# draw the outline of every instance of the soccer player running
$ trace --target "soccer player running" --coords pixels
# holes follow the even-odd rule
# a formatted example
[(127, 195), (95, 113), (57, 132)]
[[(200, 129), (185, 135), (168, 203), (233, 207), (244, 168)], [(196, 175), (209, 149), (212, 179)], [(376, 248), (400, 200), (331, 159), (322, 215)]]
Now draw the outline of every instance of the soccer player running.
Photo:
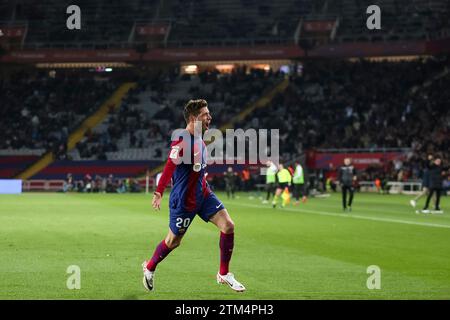
[[(292, 178), (291, 174), (288, 169), (284, 168), (283, 164), (279, 164), (277, 176), (278, 183), (272, 203), (273, 208), (276, 208), (280, 195), (287, 190), (287, 192), (289, 192), (289, 188), (291, 184), (292, 180)], [(283, 197), (281, 206), (284, 208), (286, 205), (289, 199), (288, 197)]]
[[(169, 156), (160, 179), (152, 201), (152, 207), (159, 211), (165, 187), (173, 179), (173, 185), (169, 200), (169, 228), (167, 236), (158, 245), (151, 259), (143, 263), (143, 270), (144, 274), (143, 283), (145, 288), (150, 291), (154, 288), (155, 269), (160, 262), (172, 251), (179, 246), (182, 239), (192, 221), (197, 213), (206, 222), (212, 222), (220, 231), (220, 267), (216, 277), (218, 284), (226, 284), (232, 289), (238, 292), (245, 291), (245, 287), (235, 279), (234, 275), (228, 271), (234, 245), (234, 224), (223, 204), (211, 190), (205, 178), (206, 168), (206, 146), (202, 138), (202, 133), (208, 130), (212, 119), (206, 100), (200, 99), (198, 100), (191, 100), (184, 106), (184, 115), (187, 125), (183, 135), (179, 140), (172, 142)], [(201, 127), (201, 134), (199, 132), (199, 123)]]
[[(355, 180), (356, 182), (357, 176), (356, 170), (351, 163), (351, 158), (344, 158), (344, 166), (339, 168), (338, 180), (341, 186), (343, 210), (346, 211), (352, 211), (352, 206), (354, 194), (354, 189), (353, 184)], [(349, 198), (347, 203), (347, 193), (349, 194)]]
[(267, 193), (266, 198), (263, 202), (263, 204), (265, 204), (269, 203), (270, 196), (275, 192), (276, 186), (276, 181), (277, 167), (273, 162), (269, 160), (266, 164), (267, 168), (266, 175), (266, 189)]

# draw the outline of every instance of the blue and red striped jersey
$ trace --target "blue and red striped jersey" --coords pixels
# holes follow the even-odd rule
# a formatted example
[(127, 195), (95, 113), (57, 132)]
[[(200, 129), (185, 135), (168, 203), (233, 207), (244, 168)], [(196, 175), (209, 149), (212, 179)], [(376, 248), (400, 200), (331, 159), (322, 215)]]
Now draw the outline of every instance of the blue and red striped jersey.
[(189, 133), (190, 141), (185, 141), (182, 139), (172, 142), (167, 161), (157, 187), (156, 191), (162, 195), (166, 187), (172, 178), (173, 185), (170, 197), (170, 206), (182, 207), (185, 211), (193, 211), (199, 209), (204, 200), (211, 192), (210, 188), (206, 180), (207, 151), (204, 141), (199, 137), (195, 137)]

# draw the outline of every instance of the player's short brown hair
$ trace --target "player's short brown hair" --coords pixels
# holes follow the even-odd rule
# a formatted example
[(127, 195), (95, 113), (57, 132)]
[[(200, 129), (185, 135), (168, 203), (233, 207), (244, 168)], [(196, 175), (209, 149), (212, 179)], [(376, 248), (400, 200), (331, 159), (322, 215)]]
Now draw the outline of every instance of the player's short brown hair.
[(185, 119), (188, 124), (189, 120), (189, 117), (192, 116), (196, 117), (200, 114), (200, 110), (203, 108), (208, 106), (207, 101), (203, 99), (198, 99), (196, 100), (189, 100), (185, 106), (184, 109), (183, 114)]

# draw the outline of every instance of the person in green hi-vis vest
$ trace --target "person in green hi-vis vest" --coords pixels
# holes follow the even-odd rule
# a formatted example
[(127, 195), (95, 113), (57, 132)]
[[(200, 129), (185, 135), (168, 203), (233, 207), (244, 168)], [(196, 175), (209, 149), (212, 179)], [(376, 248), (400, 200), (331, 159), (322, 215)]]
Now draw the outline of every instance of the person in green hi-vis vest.
[(304, 175), (304, 170), (301, 164), (297, 161), (295, 164), (295, 169), (294, 174), (292, 179), (293, 187), (293, 193), (295, 200), (295, 205), (299, 205), (300, 196), (301, 194), (302, 198), (302, 203), (306, 202), (307, 198)]
[[(283, 164), (279, 164), (278, 169), (277, 178), (278, 182), (274, 197), (272, 203), (273, 208), (276, 208), (278, 201), (279, 198), (283, 191), (287, 189), (287, 193), (289, 193), (289, 187), (291, 186), (292, 178), (291, 174), (288, 169), (284, 168)], [(285, 206), (289, 200), (289, 198), (283, 198), (282, 205), (282, 207), (286, 207)]]
[(274, 194), (276, 187), (276, 174), (278, 170), (276, 165), (271, 161), (269, 160), (266, 164), (267, 168), (266, 175), (266, 189), (267, 193), (266, 198), (263, 202), (264, 204), (269, 203), (270, 197)]

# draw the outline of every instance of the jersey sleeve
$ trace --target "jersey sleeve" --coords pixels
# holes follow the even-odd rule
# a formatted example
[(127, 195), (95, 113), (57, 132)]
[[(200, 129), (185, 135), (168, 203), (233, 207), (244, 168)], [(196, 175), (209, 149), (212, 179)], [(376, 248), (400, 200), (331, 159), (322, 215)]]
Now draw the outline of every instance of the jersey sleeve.
[(182, 155), (182, 141), (174, 141), (171, 145), (166, 163), (156, 189), (156, 193), (157, 192), (163, 195), (165, 189), (170, 182), (172, 178), (173, 174), (176, 169), (178, 161), (177, 161)]

